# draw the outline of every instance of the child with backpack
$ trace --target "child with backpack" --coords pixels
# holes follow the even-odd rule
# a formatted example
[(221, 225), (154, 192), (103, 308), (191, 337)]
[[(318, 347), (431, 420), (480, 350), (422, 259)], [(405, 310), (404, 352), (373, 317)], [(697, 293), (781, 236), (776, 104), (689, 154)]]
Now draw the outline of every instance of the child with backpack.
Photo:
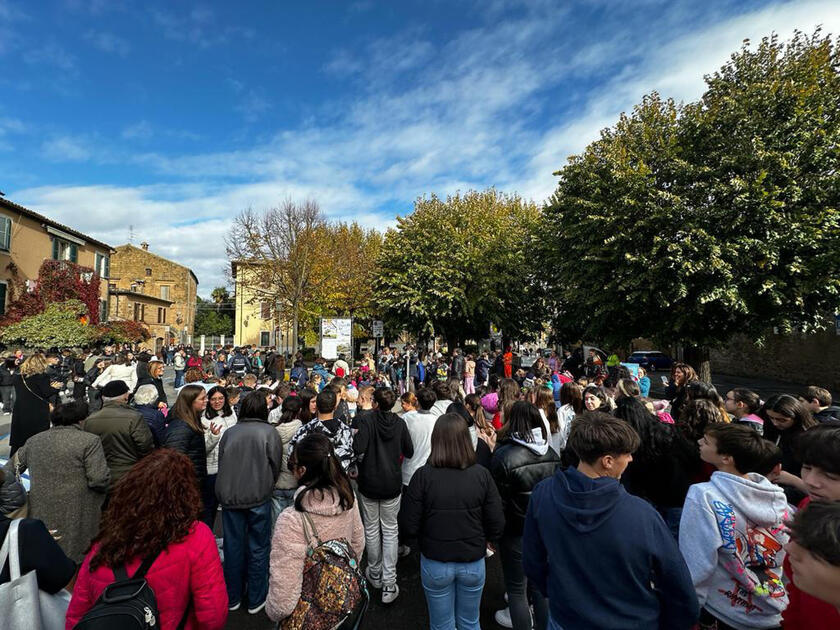
[(782, 567), (785, 557), (784, 547), (789, 538), (785, 524), (790, 515), (784, 491), (764, 477), (781, 463), (781, 452), (776, 446), (765, 440), (753, 429), (743, 424), (710, 424), (699, 441), (701, 459), (717, 468), (709, 481), (691, 486), (686, 497), (680, 525), (680, 549), (688, 566), (701, 609), (700, 628), (723, 630), (734, 628), (741, 630), (778, 628), (789, 599), (782, 578)]
[[(349, 480), (334, 452), (329, 438), (324, 433), (314, 432), (307, 435), (296, 444), (289, 459), (289, 466), (299, 483), (293, 507), (289, 507), (281, 513), (275, 526), (270, 557), (269, 588), (265, 610), (272, 621), (281, 621), (284, 629), (335, 627), (348, 616), (362, 616), (367, 600), (366, 583), (357, 566), (365, 547), (364, 533), (357, 503)], [(341, 584), (344, 588), (327, 588), (329, 584)]]

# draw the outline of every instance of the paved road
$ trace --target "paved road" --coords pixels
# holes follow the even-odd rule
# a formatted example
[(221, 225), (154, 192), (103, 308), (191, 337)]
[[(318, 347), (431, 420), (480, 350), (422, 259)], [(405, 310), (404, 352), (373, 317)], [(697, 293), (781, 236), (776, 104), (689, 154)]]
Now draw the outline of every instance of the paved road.
[[(428, 616), (419, 574), (419, 554), (415, 552), (405, 558), (401, 558), (398, 564), (398, 584), (400, 588), (400, 596), (392, 605), (384, 606), (378, 597), (379, 593), (374, 590), (371, 606), (363, 624), (363, 628), (374, 630), (397, 627), (401, 630), (419, 630), (428, 627)], [(500, 628), (493, 619), (494, 612), (504, 606), (502, 572), (498, 555), (487, 559), (487, 577), (481, 605), (481, 626), (488, 629)], [(776, 393), (797, 393), (804, 388), (800, 385), (764, 379), (756, 379), (722, 375), (717, 375), (712, 380), (722, 395), (734, 387), (744, 386), (756, 390), (764, 399)], [(268, 630), (274, 626), (263, 613), (251, 615), (243, 609), (230, 614), (226, 628), (252, 630)], [(10, 416), (0, 414), (0, 466), (8, 454), (8, 436)], [(171, 386), (174, 374), (171, 369), (167, 367), (165, 383), (170, 402), (175, 400), (175, 394)], [(658, 374), (652, 374), (654, 396), (662, 396), (663, 390)], [(221, 535), (220, 518), (217, 524), (217, 535)]]

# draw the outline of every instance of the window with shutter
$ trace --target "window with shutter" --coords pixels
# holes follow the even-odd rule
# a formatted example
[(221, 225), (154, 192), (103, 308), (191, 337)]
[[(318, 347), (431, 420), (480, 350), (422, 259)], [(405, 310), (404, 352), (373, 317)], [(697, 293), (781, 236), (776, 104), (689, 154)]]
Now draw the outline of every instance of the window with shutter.
[(100, 253), (96, 253), (95, 258), (95, 270), (98, 275), (102, 278), (109, 278), (109, 257)]
[(0, 217), (0, 250), (8, 252), (10, 250), (10, 246), (12, 222), (10, 218), (6, 217)]
[(59, 238), (53, 237), (53, 251), (52, 256), (54, 260), (62, 260), (76, 263), (78, 259), (78, 246), (74, 243), (63, 240)]

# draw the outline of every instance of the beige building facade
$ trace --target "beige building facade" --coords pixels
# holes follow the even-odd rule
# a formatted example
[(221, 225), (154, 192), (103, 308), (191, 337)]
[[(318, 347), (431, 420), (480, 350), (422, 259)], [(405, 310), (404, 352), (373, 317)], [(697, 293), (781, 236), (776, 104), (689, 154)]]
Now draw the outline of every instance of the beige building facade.
[(100, 276), (100, 320), (106, 320), (108, 312), (108, 289), (111, 258), (115, 250), (106, 244), (0, 196), (0, 314), (4, 313), (9, 297), (9, 286), (15, 275), (28, 281), (33, 281), (37, 278), (40, 267), (45, 259), (66, 260), (91, 269)]
[[(198, 279), (189, 268), (149, 251), (149, 244), (144, 242), (139, 247), (129, 244), (117, 246), (110, 262), (110, 292), (112, 301), (119, 295), (133, 304), (146, 306), (143, 320), (154, 333), (149, 345), (155, 342), (162, 344), (177, 343), (192, 344), (194, 333)], [(158, 311), (164, 308), (165, 322), (158, 322)], [(131, 306), (128, 311), (131, 316), (122, 319), (134, 319), (135, 307)], [(145, 296), (149, 300), (144, 300), (137, 296)]]
[(239, 346), (253, 345), (263, 347), (284, 347), (284, 341), (290, 338), (287, 322), (276, 317), (278, 310), (269, 295), (259, 290), (253, 269), (255, 263), (236, 261), (232, 263), (232, 273), (235, 283), (235, 312), (234, 345)]

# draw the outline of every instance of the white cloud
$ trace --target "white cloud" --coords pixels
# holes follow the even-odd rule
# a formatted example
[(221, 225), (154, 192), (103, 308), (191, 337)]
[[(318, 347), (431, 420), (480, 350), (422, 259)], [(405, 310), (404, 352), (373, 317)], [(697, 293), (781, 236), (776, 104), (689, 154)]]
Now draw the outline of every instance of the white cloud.
[(90, 30), (85, 35), (85, 39), (89, 41), (95, 47), (104, 52), (124, 57), (130, 52), (131, 46), (127, 40), (112, 33), (101, 31)]
[(135, 139), (146, 140), (151, 138), (153, 134), (152, 126), (147, 120), (142, 120), (138, 122), (124, 127), (121, 133), (121, 137), (125, 139)]
[(600, 130), (615, 123), (620, 113), (631, 109), (645, 95), (655, 90), (665, 97), (685, 102), (697, 99), (705, 88), (704, 76), (719, 69), (747, 38), (756, 43), (762, 38), (776, 31), (783, 39), (792, 36), (795, 29), (809, 33), (821, 24), (825, 33), (840, 33), (840, 3), (823, 0), (779, 4), (729, 19), (703, 30), (647, 50), (646, 42), (640, 42), (631, 55), (641, 55), (641, 59), (588, 98), (584, 115), (546, 131), (527, 169), (528, 174), (510, 184), (524, 195), (542, 201), (554, 191), (556, 179), (550, 174), (563, 166), (568, 156), (579, 152), (599, 135)]
[(94, 152), (91, 148), (88, 140), (84, 138), (71, 136), (58, 136), (44, 142), (41, 147), (42, 153), (47, 160), (58, 162), (83, 162), (89, 160), (94, 156)]
[[(566, 14), (549, 4), (521, 3), (513, 16), (505, 5), (496, 8), (505, 16), (458, 33), (448, 41), (433, 44), (421, 28), (337, 52), (323, 68), (329, 78), (338, 73), (356, 89), (355, 98), (328, 103), (297, 129), (280, 130), (253, 147), (222, 152), (167, 154), (94, 146), (89, 137), (59, 136), (43, 144), (45, 156), (53, 160), (114, 162), (160, 175), (163, 184), (141, 187), (33, 188), (16, 192), (15, 199), (116, 245), (126, 240), (129, 224), (158, 251), (175, 256), (198, 273), (204, 293), (220, 282), (225, 264), (222, 238), (233, 216), (245, 207), (266, 208), (288, 197), (317, 199), (327, 215), (381, 228), (409, 210), (418, 195), (492, 186), (541, 201), (553, 191), (556, 179), (551, 173), (562, 167), (568, 155), (579, 151), (647, 92), (657, 88), (664, 95), (689, 101), (703, 92), (703, 74), (715, 70), (747, 35), (756, 39), (775, 30), (787, 37), (794, 27), (810, 32), (819, 20), (827, 31), (840, 32), (840, 3), (810, 0), (772, 6), (705, 26), (688, 35), (665, 37), (658, 31), (645, 36), (614, 29), (612, 39), (593, 33), (587, 45), (566, 44)], [(240, 113), (252, 120), (265, 115), (272, 104), (233, 77), (227, 83), (240, 96)], [(172, 29), (185, 20), (202, 30), (213, 21), (212, 13), (173, 18)], [(159, 130), (143, 120), (122, 131), (131, 140)], [(558, 112), (549, 96), (556, 89), (570, 89), (570, 108)], [(663, 17), (665, 34), (687, 17), (678, 11)]]
[(22, 121), (16, 118), (6, 117), (0, 116), (0, 135), (3, 135), (7, 133), (22, 133), (26, 131), (27, 127)]
[(204, 48), (226, 43), (232, 40), (252, 40), (256, 34), (253, 29), (236, 25), (229, 25), (221, 26), (217, 25), (214, 12), (209, 7), (195, 7), (189, 13), (182, 15), (169, 11), (153, 9), (149, 12), (153, 22), (167, 39), (189, 43)]
[(68, 52), (60, 45), (54, 42), (48, 42), (29, 49), (23, 53), (23, 59), (27, 64), (34, 65), (46, 65), (53, 66), (67, 73), (75, 73), (76, 69), (76, 63), (75, 56)]
[(253, 90), (249, 90), (241, 99), (239, 104), (234, 109), (242, 115), (247, 122), (254, 122), (263, 116), (272, 106), (268, 100)]

